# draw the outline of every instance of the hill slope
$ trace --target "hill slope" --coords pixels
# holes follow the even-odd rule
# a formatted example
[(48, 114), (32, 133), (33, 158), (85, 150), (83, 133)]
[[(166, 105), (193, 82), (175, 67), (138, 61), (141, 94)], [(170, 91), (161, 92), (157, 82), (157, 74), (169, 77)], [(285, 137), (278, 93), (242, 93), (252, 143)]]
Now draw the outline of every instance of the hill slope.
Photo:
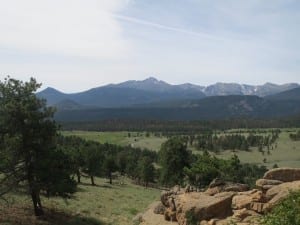
[(215, 96), (197, 100), (192, 100), (184, 101), (168, 106), (163, 106), (158, 104), (155, 106), (148, 106), (115, 108), (97, 109), (71, 110), (59, 111), (56, 115), (56, 119), (60, 121), (92, 121), (112, 119), (129, 119), (168, 120), (197, 120), (220, 119), (243, 117), (264, 118), (278, 117), (292, 115), (300, 113), (300, 102), (290, 101), (271, 101), (255, 96)]
[(273, 101), (286, 101), (290, 100), (291, 102), (291, 100), (296, 101), (300, 101), (300, 88), (296, 88), (294, 89), (282, 92), (278, 94), (268, 96), (265, 98)]

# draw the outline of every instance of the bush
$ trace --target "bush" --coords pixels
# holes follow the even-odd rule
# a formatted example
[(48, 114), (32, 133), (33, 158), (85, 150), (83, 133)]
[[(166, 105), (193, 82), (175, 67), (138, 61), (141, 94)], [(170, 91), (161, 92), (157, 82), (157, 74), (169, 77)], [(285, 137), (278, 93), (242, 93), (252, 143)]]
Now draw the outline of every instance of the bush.
[(185, 215), (187, 221), (187, 225), (195, 225), (199, 224), (199, 222), (196, 217), (194, 213), (195, 212), (189, 211), (187, 211)]
[(262, 225), (300, 225), (300, 192), (294, 192), (289, 195), (289, 197), (284, 200), (278, 205), (269, 213), (263, 218)]

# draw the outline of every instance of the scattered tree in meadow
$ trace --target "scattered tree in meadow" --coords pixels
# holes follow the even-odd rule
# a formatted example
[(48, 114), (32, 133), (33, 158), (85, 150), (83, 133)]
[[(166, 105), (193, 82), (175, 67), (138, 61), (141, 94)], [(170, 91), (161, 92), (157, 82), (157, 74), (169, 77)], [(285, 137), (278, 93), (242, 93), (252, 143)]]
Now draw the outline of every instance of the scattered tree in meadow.
[(61, 135), (59, 135), (58, 140), (58, 147), (59, 145), (70, 158), (71, 160), (70, 166), (71, 165), (73, 169), (73, 173), (76, 175), (78, 184), (79, 183), (81, 183), (81, 172), (84, 168), (85, 166), (84, 151), (85, 141), (82, 139), (78, 137), (74, 136), (67, 136), (65, 137)]
[(114, 157), (109, 155), (109, 156), (106, 157), (104, 161), (103, 168), (106, 175), (109, 179), (109, 183), (112, 184), (112, 173), (116, 171), (117, 171), (117, 167)]
[(206, 150), (202, 155), (197, 155), (197, 160), (193, 163), (192, 164), (190, 168), (184, 168), (184, 172), (188, 179), (189, 183), (196, 186), (197, 187), (204, 187), (208, 185), (212, 180), (220, 176), (221, 175), (220, 170), (218, 163), (218, 161), (216, 158), (211, 156)]
[(255, 181), (262, 176), (267, 171), (266, 167), (262, 166), (260, 167), (256, 165), (252, 164), (242, 164), (237, 156), (233, 155), (230, 159), (226, 160), (217, 158), (211, 155), (206, 151), (202, 152), (204, 153), (196, 156), (196, 160), (191, 164), (190, 168), (184, 168), (184, 172), (187, 178), (189, 183), (198, 187), (206, 187), (212, 180), (216, 178), (220, 178), (226, 181), (236, 182), (241, 183), (245, 183), (251, 186), (255, 186)]
[(191, 153), (187, 150), (187, 146), (185, 142), (180, 138), (175, 137), (170, 139), (163, 143), (159, 152), (159, 160), (161, 168), (160, 173), (160, 179), (161, 183), (165, 185), (170, 186), (183, 183), (184, 178), (183, 167), (189, 167), (190, 161), (190, 157)]
[(146, 187), (148, 186), (149, 182), (154, 182), (155, 174), (155, 168), (154, 168), (152, 160), (148, 157), (141, 158), (138, 164), (139, 174), (141, 179), (145, 186)]
[(90, 142), (86, 142), (84, 151), (84, 155), (85, 171), (90, 177), (91, 179), (91, 184), (94, 185), (95, 185), (95, 181), (94, 180), (95, 176), (100, 175), (103, 163), (104, 157), (103, 151), (101, 149), (98, 144), (88, 141)]

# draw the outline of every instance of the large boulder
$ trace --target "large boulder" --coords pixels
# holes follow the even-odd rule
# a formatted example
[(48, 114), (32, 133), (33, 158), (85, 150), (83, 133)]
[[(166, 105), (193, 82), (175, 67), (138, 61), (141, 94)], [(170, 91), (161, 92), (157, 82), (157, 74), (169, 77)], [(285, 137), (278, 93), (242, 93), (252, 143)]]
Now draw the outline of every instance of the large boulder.
[(224, 191), (231, 192), (242, 192), (247, 191), (249, 190), (249, 186), (247, 184), (233, 183), (234, 184), (229, 184), (225, 186)]
[(195, 193), (191, 193), (179, 195), (177, 199), (176, 198), (177, 215), (176, 215), (178, 223), (181, 225), (187, 225), (186, 216), (186, 212), (191, 212), (198, 221), (209, 220), (215, 218), (225, 218), (232, 215), (232, 211), (231, 207), (232, 197), (236, 194), (233, 192), (226, 192), (217, 194), (213, 196), (208, 195), (203, 193), (197, 193), (193, 192)]
[(269, 200), (267, 204), (265, 204), (264, 209), (264, 211), (269, 211), (277, 204), (282, 200), (286, 198), (292, 191), (300, 191), (300, 181), (295, 181), (293, 182), (287, 182), (273, 187), (266, 192), (266, 198)]
[(268, 200), (272, 200), (276, 195), (285, 193), (289, 194), (290, 191), (296, 191), (300, 190), (300, 181), (295, 181), (293, 182), (288, 182), (275, 186), (267, 191), (266, 193), (266, 197)]
[(213, 185), (211, 184), (207, 190), (206, 189), (205, 193), (212, 196), (213, 195), (224, 192), (242, 192), (247, 191), (249, 190), (249, 186), (245, 184), (236, 183), (224, 182), (219, 182), (218, 184), (214, 183)]
[(278, 180), (264, 179), (258, 179), (256, 182), (256, 186), (261, 188), (265, 189), (264, 187), (268, 186), (272, 187), (276, 185), (282, 184), (283, 182)]
[(251, 205), (251, 203), (255, 202), (259, 202), (263, 201), (263, 193), (260, 191), (255, 189), (250, 191), (245, 192), (241, 192), (234, 196), (232, 200), (232, 208), (237, 210), (240, 209), (250, 209)]
[(264, 179), (274, 180), (278, 180), (284, 182), (290, 182), (300, 180), (300, 168), (275, 168), (277, 169), (268, 170), (270, 171), (266, 172), (263, 178)]

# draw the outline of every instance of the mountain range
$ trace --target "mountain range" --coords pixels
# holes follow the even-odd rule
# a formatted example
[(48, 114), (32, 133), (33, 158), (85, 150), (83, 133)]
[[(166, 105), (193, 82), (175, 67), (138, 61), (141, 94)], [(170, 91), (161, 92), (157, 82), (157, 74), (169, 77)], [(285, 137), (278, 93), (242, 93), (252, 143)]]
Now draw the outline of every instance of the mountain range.
[(205, 87), (192, 84), (172, 85), (154, 78), (149, 78), (142, 81), (129, 81), (118, 84), (112, 84), (101, 87), (91, 89), (87, 91), (73, 94), (66, 94), (52, 88), (48, 88), (36, 94), (41, 98), (45, 98), (49, 105), (55, 106), (58, 110), (55, 116), (58, 121), (94, 121), (110, 119), (137, 119), (160, 120), (197, 120), (220, 119), (241, 117), (262, 118), (272, 118), (296, 115), (300, 114), (300, 85), (293, 83), (289, 84), (279, 85), (268, 83), (259, 86), (243, 85), (232, 83), (218, 83)]
[(261, 97), (272, 95), (285, 91), (300, 87), (298, 83), (292, 83), (281, 85), (279, 85), (268, 83), (258, 86), (233, 83), (218, 83), (206, 87), (187, 83), (179, 85), (172, 85), (152, 77), (141, 81), (132, 80), (117, 84), (111, 84), (104, 86), (91, 89), (83, 92), (70, 94), (63, 93), (53, 88), (47, 88), (37, 94), (40, 97), (46, 99), (49, 105), (53, 105), (60, 109), (70, 107), (70, 109), (89, 108), (107, 108), (130, 107), (138, 105), (152, 104), (154, 103), (192, 99), (196, 99), (198, 100), (210, 96), (246, 95), (255, 95)]

